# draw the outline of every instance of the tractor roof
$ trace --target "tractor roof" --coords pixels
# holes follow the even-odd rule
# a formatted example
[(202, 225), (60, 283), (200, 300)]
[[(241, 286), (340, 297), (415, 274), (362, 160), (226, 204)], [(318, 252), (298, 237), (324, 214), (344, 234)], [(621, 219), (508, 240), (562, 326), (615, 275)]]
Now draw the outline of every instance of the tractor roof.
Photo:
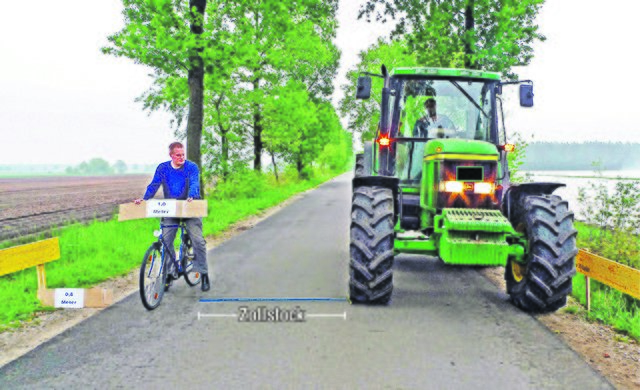
[(479, 78), (493, 80), (500, 80), (500, 73), (466, 69), (445, 68), (425, 67), (401, 67), (391, 70), (391, 76), (434, 76), (447, 77), (472, 78), (476, 79)]

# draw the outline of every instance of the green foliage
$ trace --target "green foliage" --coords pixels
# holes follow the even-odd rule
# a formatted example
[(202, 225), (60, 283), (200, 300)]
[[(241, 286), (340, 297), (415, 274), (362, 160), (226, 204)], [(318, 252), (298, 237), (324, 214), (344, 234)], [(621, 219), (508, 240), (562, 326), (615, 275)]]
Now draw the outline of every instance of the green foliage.
[(347, 72), (347, 84), (343, 85), (344, 97), (340, 103), (340, 111), (342, 115), (348, 118), (348, 129), (354, 133), (359, 133), (362, 141), (374, 139), (380, 118), (380, 105), (383, 82), (381, 78), (372, 78), (371, 98), (367, 100), (355, 100), (357, 78), (363, 71), (379, 74), (381, 65), (385, 65), (390, 69), (399, 66), (413, 66), (419, 64), (415, 54), (407, 54), (408, 47), (405, 41), (393, 41), (389, 42), (380, 38), (377, 43), (366, 50), (359, 53), (360, 60), (356, 66)]
[(510, 175), (510, 179), (512, 183), (522, 183), (531, 181), (531, 175), (522, 171), (522, 166), (526, 160), (529, 144), (523, 136), (519, 132), (514, 132), (508, 141), (510, 143), (515, 145), (515, 150), (507, 154), (507, 159)]
[(533, 56), (533, 44), (537, 39), (542, 41), (546, 38), (538, 32), (538, 26), (533, 22), (545, 0), (452, 0), (448, 1), (432, 0), (370, 0), (361, 8), (360, 17), (365, 16), (369, 21), (372, 17), (385, 21), (387, 17), (398, 20), (392, 37), (405, 39), (410, 52), (415, 53), (420, 64), (427, 66), (472, 68), (500, 72), (507, 78), (515, 77), (511, 69), (515, 66), (527, 65)]
[[(209, 177), (224, 177), (236, 171), (242, 172), (244, 166), (253, 159), (256, 169), (260, 168), (263, 147), (277, 161), (296, 164), (300, 173), (315, 162), (329, 138), (322, 139), (321, 117), (323, 111), (330, 108), (327, 104), (333, 91), (333, 80), (338, 66), (339, 52), (332, 41), (335, 36), (337, 0), (284, 0), (276, 2), (257, 2), (245, 0), (208, 1), (203, 21), (203, 34), (191, 34), (190, 26), (191, 18), (186, 0), (166, 0), (150, 2), (145, 0), (124, 0), (125, 29), (109, 37), (110, 45), (103, 49), (104, 53), (127, 57), (154, 68), (152, 87), (139, 98), (148, 110), (168, 110), (174, 117), (172, 123), (179, 138), (184, 136), (183, 122), (188, 113), (189, 101), (188, 75), (190, 60), (195, 53), (201, 56), (206, 72), (204, 80), (204, 98), (203, 167)], [(286, 115), (295, 115), (296, 122)]]
[(127, 170), (127, 166), (125, 162), (121, 160), (117, 160), (113, 165), (113, 167), (112, 168), (115, 173), (120, 174), (124, 174)]
[(582, 229), (578, 239), (579, 245), (610, 259), (640, 270), (640, 240), (638, 229), (640, 225), (640, 181), (617, 181), (614, 190), (610, 191), (607, 185), (601, 181), (597, 183), (589, 182), (588, 186), (579, 189), (578, 201), (582, 205), (584, 221), (587, 225)]
[[(602, 256), (640, 270), (640, 237), (637, 230), (640, 222), (640, 182), (618, 181), (612, 191), (602, 182), (596, 183), (590, 182), (587, 187), (579, 188), (579, 201), (583, 208), (584, 222), (575, 222), (578, 231), (577, 242), (578, 247), (585, 248)], [(588, 316), (591, 320), (597, 320), (613, 326), (617, 330), (627, 333), (635, 339), (640, 340), (640, 301), (596, 281), (591, 281), (592, 309)], [(585, 283), (583, 275), (577, 274), (573, 280), (573, 295), (585, 305)]]
[(115, 167), (111, 167), (107, 161), (103, 159), (99, 158), (94, 158), (88, 161), (84, 161), (75, 167), (67, 167), (64, 173), (75, 175), (106, 175), (114, 173)]
[[(611, 288), (592, 279), (590, 283), (591, 287), (591, 311), (587, 313), (587, 318), (594, 321), (598, 321), (612, 326), (618, 331), (627, 334), (635, 339), (640, 341), (640, 302), (621, 292)], [(572, 280), (573, 290), (572, 294), (582, 305), (586, 305), (585, 290), (586, 287), (584, 275), (578, 273)]]

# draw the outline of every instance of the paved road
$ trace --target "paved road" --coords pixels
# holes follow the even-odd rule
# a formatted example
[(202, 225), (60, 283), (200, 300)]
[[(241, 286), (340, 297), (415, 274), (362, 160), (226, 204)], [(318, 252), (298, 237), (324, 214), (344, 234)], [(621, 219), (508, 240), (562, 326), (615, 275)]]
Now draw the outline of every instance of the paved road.
[[(383, 307), (352, 306), (341, 302), (303, 302), (298, 304), (308, 314), (346, 314), (346, 320), (338, 317), (308, 317), (303, 323), (239, 323), (234, 317), (198, 318), (198, 314), (238, 314), (239, 303), (199, 303), (199, 297), (345, 297), (347, 280), (350, 177), (343, 176), (310, 193), (283, 210), (211, 251), (209, 261), (215, 270), (212, 290), (204, 294), (180, 282), (175, 285), (157, 310), (147, 313), (136, 294), (69, 330), (0, 370), (0, 388), (158, 388), (162, 387), (197, 388), (422, 388), (505, 388), (611, 388), (609, 384), (532, 317), (510, 306), (505, 295), (472, 269), (444, 266), (435, 259), (416, 256), (401, 256), (396, 259), (395, 290), (391, 305)], [(294, 308), (295, 303), (266, 303), (268, 307)]]

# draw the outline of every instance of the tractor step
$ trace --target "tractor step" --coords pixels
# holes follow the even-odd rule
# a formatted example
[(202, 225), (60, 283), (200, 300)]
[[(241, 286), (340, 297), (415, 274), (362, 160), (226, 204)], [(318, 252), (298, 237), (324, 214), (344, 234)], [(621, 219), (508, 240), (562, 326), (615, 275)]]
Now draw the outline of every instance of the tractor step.
[(428, 240), (429, 236), (426, 235), (419, 231), (407, 231), (403, 232), (397, 232), (395, 238), (398, 240)]

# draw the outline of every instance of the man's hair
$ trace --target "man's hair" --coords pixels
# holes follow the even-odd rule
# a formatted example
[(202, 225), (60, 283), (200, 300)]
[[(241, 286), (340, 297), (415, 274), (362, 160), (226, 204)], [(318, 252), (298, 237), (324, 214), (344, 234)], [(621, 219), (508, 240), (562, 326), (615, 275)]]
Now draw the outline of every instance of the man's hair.
[(183, 144), (179, 142), (174, 142), (169, 145), (169, 150), (170, 154), (174, 152), (172, 151), (176, 148), (184, 148)]
[(424, 106), (426, 107), (428, 103), (432, 102), (435, 107), (436, 103), (436, 100), (432, 97), (429, 98), (425, 101)]

